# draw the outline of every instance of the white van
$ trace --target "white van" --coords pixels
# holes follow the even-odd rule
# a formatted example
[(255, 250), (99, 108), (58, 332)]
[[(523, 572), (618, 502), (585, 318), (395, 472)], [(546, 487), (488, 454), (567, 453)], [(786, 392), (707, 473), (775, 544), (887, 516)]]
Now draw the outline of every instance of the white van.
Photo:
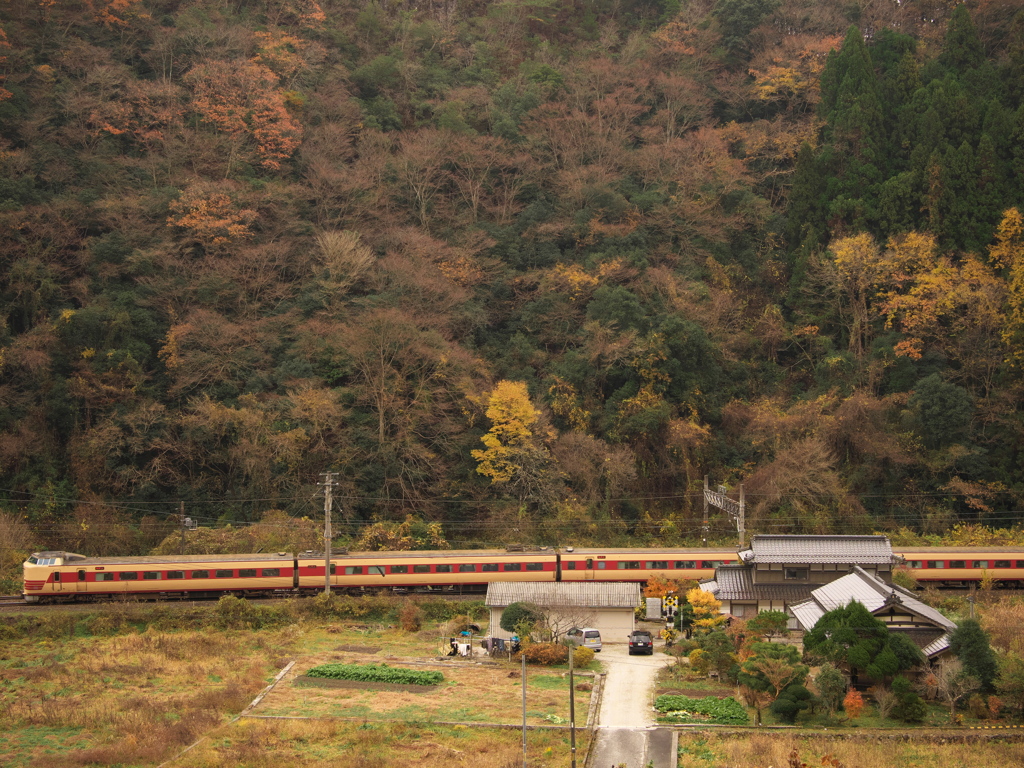
[(602, 642), (599, 630), (592, 628), (575, 628), (567, 631), (567, 637), (577, 645), (594, 650), (596, 652), (600, 652), (602, 648)]

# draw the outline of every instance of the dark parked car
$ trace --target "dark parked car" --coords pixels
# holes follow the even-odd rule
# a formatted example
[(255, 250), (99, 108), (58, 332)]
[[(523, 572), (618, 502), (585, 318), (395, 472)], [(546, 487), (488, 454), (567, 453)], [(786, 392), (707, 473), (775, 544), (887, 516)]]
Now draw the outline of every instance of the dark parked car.
[(642, 653), (652, 655), (654, 649), (653, 640), (651, 634), (646, 631), (639, 630), (631, 633), (629, 637), (629, 646), (628, 653), (631, 655)]

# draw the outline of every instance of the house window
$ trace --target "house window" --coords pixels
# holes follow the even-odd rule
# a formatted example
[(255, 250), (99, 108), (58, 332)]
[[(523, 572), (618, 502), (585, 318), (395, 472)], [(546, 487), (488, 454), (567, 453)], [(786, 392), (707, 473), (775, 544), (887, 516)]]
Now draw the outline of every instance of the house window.
[(806, 580), (808, 577), (808, 569), (802, 568), (785, 568), (785, 574), (784, 578), (787, 580)]

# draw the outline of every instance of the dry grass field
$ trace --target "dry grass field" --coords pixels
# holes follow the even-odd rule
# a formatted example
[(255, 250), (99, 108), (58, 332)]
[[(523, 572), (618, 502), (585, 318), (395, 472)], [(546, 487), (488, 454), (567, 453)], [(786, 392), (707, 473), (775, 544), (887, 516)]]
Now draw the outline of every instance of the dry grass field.
[(929, 740), (916, 740), (911, 743), (885, 737), (836, 739), (773, 733), (754, 733), (747, 735), (702, 733), (681, 734), (678, 768), (825, 768), (1013, 768), (1024, 765), (1024, 744), (993, 741), (968, 743), (936, 734)]
[[(199, 740), (199, 744), (171, 763), (174, 767), (302, 764), (306, 766), (465, 766), (522, 764), (522, 731), (472, 726), (486, 723), (521, 724), (521, 691), (518, 665), (436, 658), (441, 639), (437, 627), (413, 633), (380, 623), (301, 620), (266, 629), (166, 630), (146, 625), (146, 607), (98, 607), (74, 620), (54, 619), (31, 637), (3, 641), (0, 653), (0, 764), (6, 767), (157, 766)], [(443, 670), (445, 683), (425, 693), (401, 693), (343, 688), (329, 689), (296, 686), (295, 678), (326, 660)], [(538, 668), (528, 673), (528, 723), (549, 726), (568, 722), (568, 684), (560, 669)], [(530, 730), (527, 741), (531, 766), (564, 765), (570, 750), (567, 730)], [(292, 659), (297, 663), (251, 714), (274, 719), (236, 718)], [(590, 692), (577, 690), (577, 722), (586, 722)], [(121, 634), (95, 635), (82, 633), (100, 627)], [(582, 730), (576, 735), (582, 756), (587, 736)]]

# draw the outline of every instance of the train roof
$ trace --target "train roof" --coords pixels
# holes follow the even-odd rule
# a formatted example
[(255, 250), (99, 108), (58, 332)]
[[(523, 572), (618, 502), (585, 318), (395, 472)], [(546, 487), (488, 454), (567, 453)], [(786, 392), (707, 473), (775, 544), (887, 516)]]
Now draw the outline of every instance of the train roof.
[(122, 556), (118, 557), (89, 557), (73, 553), (57, 551), (32, 553), (35, 558), (63, 558), (65, 565), (120, 565), (203, 563), (246, 562), (258, 561), (263, 562), (287, 560), (291, 561), (294, 557), (289, 553), (216, 554), (201, 555)]
[(904, 547), (893, 545), (892, 550), (900, 555), (913, 554), (931, 555), (931, 557), (922, 559), (936, 559), (937, 555), (944, 554), (980, 554), (984, 553), (1003, 554), (1019, 554), (1024, 548), (1020, 546), (1014, 547), (987, 547), (983, 546), (971, 547), (956, 547), (936, 546), (914, 547)]

